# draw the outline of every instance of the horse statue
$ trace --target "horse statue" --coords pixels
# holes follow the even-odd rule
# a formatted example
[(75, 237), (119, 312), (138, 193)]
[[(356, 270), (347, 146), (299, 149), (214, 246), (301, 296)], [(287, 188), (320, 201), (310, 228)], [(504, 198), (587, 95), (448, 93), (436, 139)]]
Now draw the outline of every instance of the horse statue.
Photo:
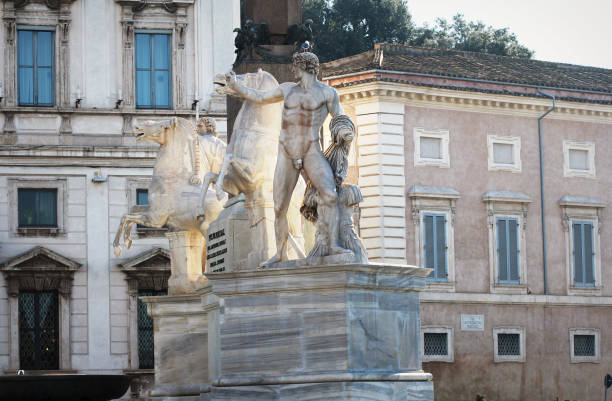
[[(279, 146), (281, 123), (282, 103), (256, 104), (245, 100), (236, 92), (225, 85), (225, 75), (219, 74), (215, 77), (216, 91), (220, 94), (226, 94), (243, 100), (243, 104), (235, 120), (231, 137), (220, 173), (217, 179), (217, 187), (232, 195), (243, 194), (251, 228), (251, 252), (248, 259), (248, 267), (256, 267), (262, 262), (269, 259), (276, 251), (274, 232), (273, 178)], [(299, 209), (306, 186), (301, 176), (293, 193), (288, 214), (291, 250), (294, 257), (305, 258), (301, 219)], [(237, 75), (236, 79), (249, 88), (261, 90), (269, 90), (279, 86), (278, 82), (270, 73), (260, 70), (256, 73), (249, 73)]]
[[(203, 143), (196, 134), (192, 123), (184, 118), (173, 117), (169, 120), (155, 122), (150, 120), (134, 127), (137, 141), (148, 141), (158, 143), (160, 148), (153, 172), (152, 180), (148, 188), (148, 206), (135, 206), (130, 213), (123, 215), (113, 243), (115, 254), (118, 258), (122, 252), (120, 241), (122, 234), (126, 248), (130, 248), (132, 241), (130, 237), (133, 224), (156, 228), (167, 225), (171, 231), (189, 231), (201, 233), (204, 238), (204, 250), (206, 242), (206, 232), (211, 221), (215, 219), (223, 208), (227, 195), (218, 197), (214, 190), (202, 187), (206, 172), (200, 166), (220, 165), (223, 157), (222, 151), (217, 151), (217, 156), (210, 156), (206, 150), (200, 149)], [(205, 152), (208, 157), (216, 157), (220, 160), (215, 163), (205, 159)]]

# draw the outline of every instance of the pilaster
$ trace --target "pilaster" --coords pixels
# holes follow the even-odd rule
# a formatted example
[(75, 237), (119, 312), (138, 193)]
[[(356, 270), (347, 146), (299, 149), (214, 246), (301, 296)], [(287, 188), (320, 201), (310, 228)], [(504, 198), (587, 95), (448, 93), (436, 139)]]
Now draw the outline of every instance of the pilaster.
[(359, 157), (358, 158), (359, 175), (358, 182), (365, 200), (361, 205), (361, 217), (360, 226), (362, 238), (368, 251), (369, 259), (374, 262), (406, 264), (405, 172), (404, 139), (404, 106), (399, 103), (383, 102), (373, 99), (374, 101), (355, 105), (355, 112), (357, 119)]

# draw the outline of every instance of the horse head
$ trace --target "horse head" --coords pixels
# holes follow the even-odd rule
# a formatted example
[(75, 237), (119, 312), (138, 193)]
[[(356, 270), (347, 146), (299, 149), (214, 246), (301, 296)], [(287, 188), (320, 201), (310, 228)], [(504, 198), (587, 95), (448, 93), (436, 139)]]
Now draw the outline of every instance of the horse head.
[[(248, 73), (236, 75), (236, 80), (244, 86), (255, 89), (264, 90), (271, 89), (279, 85), (276, 79), (269, 73), (260, 69), (255, 73)], [(227, 86), (225, 74), (217, 74), (214, 78), (215, 89), (218, 94), (224, 95), (224, 94), (239, 98), (243, 97), (232, 89)]]
[(157, 143), (163, 146), (166, 144), (168, 131), (177, 128), (178, 120), (177, 116), (170, 119), (162, 121), (146, 121), (139, 123), (134, 126), (134, 131), (136, 134), (136, 141), (148, 141)]

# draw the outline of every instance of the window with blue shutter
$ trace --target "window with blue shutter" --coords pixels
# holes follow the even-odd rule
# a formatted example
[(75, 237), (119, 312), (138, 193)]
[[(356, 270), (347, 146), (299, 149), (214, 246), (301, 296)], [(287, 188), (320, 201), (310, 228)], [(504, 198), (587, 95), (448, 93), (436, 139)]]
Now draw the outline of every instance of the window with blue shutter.
[(171, 60), (170, 56), (171, 46), (171, 35), (164, 33), (149, 32), (151, 33), (136, 33), (135, 37), (136, 91), (136, 107), (141, 108), (164, 109), (171, 109)]
[(53, 106), (54, 102), (54, 36), (53, 31), (48, 28), (27, 28), (29, 29), (18, 29), (18, 41), (17, 45), (18, 49), (18, 97), (20, 106)]
[(572, 222), (573, 241), (574, 281), (574, 285), (579, 286), (595, 286), (594, 273), (594, 258), (593, 235), (593, 222)]
[(434, 270), (427, 279), (433, 281), (447, 281), (447, 265), (446, 222), (446, 218), (445, 214), (438, 214), (426, 213), (423, 216), (424, 232), (424, 251), (425, 267), (429, 268)]
[(517, 218), (502, 218), (500, 217), (496, 219), (497, 231), (497, 241), (498, 281), (502, 284), (520, 284), (519, 263), (519, 234), (518, 230), (519, 224)]

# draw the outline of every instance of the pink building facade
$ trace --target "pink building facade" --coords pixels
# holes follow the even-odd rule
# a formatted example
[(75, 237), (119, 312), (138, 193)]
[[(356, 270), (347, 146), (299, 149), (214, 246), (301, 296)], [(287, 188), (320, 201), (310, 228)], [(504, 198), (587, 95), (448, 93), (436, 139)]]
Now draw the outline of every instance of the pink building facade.
[(608, 204), (612, 194), (612, 162), (607, 154), (612, 148), (612, 70), (463, 52), (430, 50), (383, 44), (369, 52), (325, 64), (322, 78), (337, 89), (346, 112), (357, 121), (358, 133), (353, 161), (355, 174), (366, 199), (361, 205), (360, 229), (372, 261), (414, 264), (434, 269), (426, 290), (421, 294), (422, 356), (425, 370), (434, 374), (436, 400), (474, 400), (479, 393), (492, 400), (601, 400), (604, 391), (603, 380), (612, 363), (612, 250), (606, 245), (612, 242)]

